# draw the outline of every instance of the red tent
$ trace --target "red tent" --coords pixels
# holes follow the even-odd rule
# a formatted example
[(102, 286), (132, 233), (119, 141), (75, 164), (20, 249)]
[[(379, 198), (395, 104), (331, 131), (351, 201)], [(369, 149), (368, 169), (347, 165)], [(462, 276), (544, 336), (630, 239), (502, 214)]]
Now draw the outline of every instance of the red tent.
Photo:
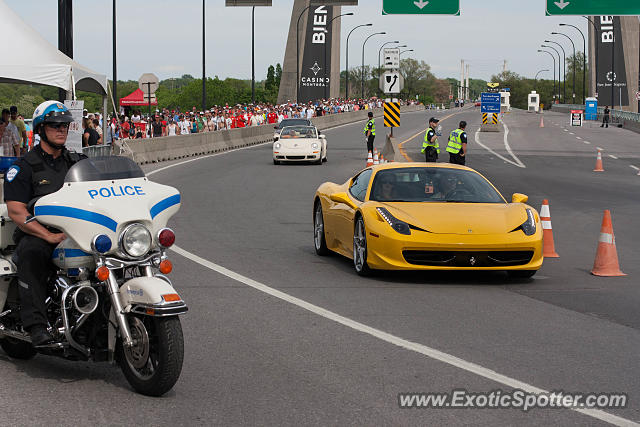
[[(149, 105), (147, 100), (142, 90), (137, 89), (127, 96), (120, 99), (120, 106), (145, 106)], [(157, 98), (154, 97), (151, 101), (151, 105), (157, 105)]]

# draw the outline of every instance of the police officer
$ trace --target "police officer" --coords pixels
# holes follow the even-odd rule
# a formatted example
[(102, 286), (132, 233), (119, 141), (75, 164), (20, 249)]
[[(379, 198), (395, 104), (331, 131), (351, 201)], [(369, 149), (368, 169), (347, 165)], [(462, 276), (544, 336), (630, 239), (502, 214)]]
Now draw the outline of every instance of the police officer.
[(47, 329), (46, 307), (45, 303), (48, 279), (54, 271), (51, 257), (55, 246), (67, 237), (56, 229), (46, 227), (36, 221), (25, 224), (25, 220), (33, 213), (29, 211), (31, 202), (40, 197), (57, 191), (63, 186), (64, 178), (68, 170), (73, 164), (87, 156), (68, 151), (65, 147), (69, 126), (73, 119), (71, 114), (64, 105), (56, 101), (46, 101), (37, 107), (33, 116), (33, 124), (34, 134), (39, 134), (41, 142), (15, 164), (9, 168), (5, 175), (4, 196), (10, 217), (18, 228), (13, 236), (17, 246), (19, 291), (21, 306), (21, 315), (23, 326), (30, 334), (33, 346), (48, 344), (54, 339)]
[(439, 145), (437, 140), (438, 136), (436, 130), (439, 120), (433, 117), (429, 119), (429, 127), (426, 132), (423, 143), (421, 152), (425, 154), (425, 162), (437, 162), (438, 156), (440, 152)]
[(467, 141), (467, 135), (465, 131), (467, 123), (464, 121), (460, 121), (459, 128), (451, 132), (446, 150), (450, 155), (450, 163), (454, 164), (465, 165)]
[(373, 113), (370, 111), (368, 114), (368, 120), (364, 128), (363, 133), (365, 134), (367, 143), (367, 152), (373, 152), (374, 146), (374, 142), (376, 133), (375, 126), (375, 121), (373, 117)]

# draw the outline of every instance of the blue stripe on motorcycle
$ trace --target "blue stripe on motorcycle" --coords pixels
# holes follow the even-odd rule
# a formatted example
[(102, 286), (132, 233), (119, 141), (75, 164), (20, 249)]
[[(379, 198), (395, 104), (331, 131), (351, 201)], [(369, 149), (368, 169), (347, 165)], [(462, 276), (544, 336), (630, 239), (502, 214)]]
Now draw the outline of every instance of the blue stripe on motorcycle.
[(53, 251), (52, 258), (58, 258), (61, 251), (64, 253), (64, 257), (66, 258), (83, 257), (92, 257), (93, 255), (89, 253), (87, 253), (79, 249), (60, 249), (58, 248)]
[(180, 203), (181, 199), (180, 194), (176, 194), (165, 199), (161, 201), (156, 204), (151, 208), (150, 212), (152, 219), (162, 212), (170, 207)]
[(60, 206), (36, 206), (34, 212), (35, 216), (43, 215), (68, 217), (86, 221), (101, 225), (115, 232), (117, 228), (117, 222), (106, 216), (98, 213), (75, 208)]

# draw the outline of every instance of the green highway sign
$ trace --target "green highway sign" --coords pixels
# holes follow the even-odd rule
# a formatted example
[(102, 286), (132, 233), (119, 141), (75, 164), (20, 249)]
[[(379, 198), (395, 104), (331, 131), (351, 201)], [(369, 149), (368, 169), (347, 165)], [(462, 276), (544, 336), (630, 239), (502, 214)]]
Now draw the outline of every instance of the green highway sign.
[(383, 0), (383, 6), (382, 15), (400, 14), (428, 14), (451, 15), (460, 16), (460, 0)]
[(611, 15), (615, 16), (624, 15), (640, 15), (640, 1), (634, 0), (546, 0), (546, 16), (557, 15)]

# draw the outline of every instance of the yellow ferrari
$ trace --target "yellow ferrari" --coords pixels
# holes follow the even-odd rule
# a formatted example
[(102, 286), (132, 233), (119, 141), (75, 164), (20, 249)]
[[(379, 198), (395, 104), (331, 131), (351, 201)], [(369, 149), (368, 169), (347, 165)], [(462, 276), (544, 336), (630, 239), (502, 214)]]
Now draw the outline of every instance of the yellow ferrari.
[(391, 163), (366, 168), (343, 184), (323, 183), (316, 192), (313, 211), (315, 249), (318, 255), (325, 255), (332, 251), (352, 259), (356, 272), (361, 275), (370, 274), (372, 270), (505, 270), (514, 277), (532, 277), (542, 264), (542, 229), (538, 212), (526, 203), (528, 196), (517, 193), (512, 196), (512, 202), (508, 203), (496, 188), (482, 175), (468, 167), (442, 163)]

